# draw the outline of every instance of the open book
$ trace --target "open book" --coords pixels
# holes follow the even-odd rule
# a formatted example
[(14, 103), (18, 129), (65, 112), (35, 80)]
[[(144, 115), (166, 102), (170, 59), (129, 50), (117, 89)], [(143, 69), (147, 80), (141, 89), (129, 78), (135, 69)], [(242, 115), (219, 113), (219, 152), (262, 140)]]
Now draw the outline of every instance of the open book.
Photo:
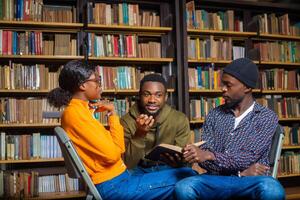
[[(163, 161), (161, 158), (161, 154), (163, 154), (168, 153), (169, 155), (174, 157), (176, 153), (177, 154), (180, 156), (182, 156), (182, 148), (174, 145), (166, 144), (163, 143), (156, 146), (145, 156), (146, 159), (154, 161)], [(199, 147), (200, 146), (206, 142), (204, 141), (200, 141), (200, 142), (194, 143), (192, 144)]]

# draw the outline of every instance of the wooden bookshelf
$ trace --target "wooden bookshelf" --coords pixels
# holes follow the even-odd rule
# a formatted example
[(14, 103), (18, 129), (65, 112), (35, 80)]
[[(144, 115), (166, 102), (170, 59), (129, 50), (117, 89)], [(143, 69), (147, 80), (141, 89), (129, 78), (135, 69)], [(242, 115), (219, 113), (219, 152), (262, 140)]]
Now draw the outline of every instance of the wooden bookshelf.
[(39, 193), (39, 197), (36, 197), (28, 198), (28, 200), (32, 200), (49, 199), (73, 199), (78, 198), (82, 199), (87, 196), (85, 191), (73, 191), (71, 192), (47, 192)]
[(199, 120), (190, 120), (190, 123), (193, 124), (203, 124), (204, 123), (204, 119), (202, 120), (203, 119)]
[(88, 24), (86, 28), (90, 31), (98, 31), (100, 30), (106, 32), (127, 32), (140, 34), (151, 35), (161, 35), (159, 36), (169, 33), (171, 30), (172, 32), (172, 27), (157, 27), (143, 26), (139, 26), (113, 25), (108, 25), (92, 24)]
[(300, 198), (300, 193), (299, 195), (300, 187), (287, 187), (289, 188), (285, 188), (286, 195), (286, 199), (289, 200), (299, 200)]
[(45, 163), (52, 162), (64, 162), (64, 159), (62, 158), (53, 158), (49, 159), (38, 159), (22, 160), (0, 160), (0, 164), (12, 164), (27, 163), (40, 163), (47, 162)]
[(123, 57), (125, 58), (117, 57), (91, 57), (87, 58), (91, 61), (112, 62), (120, 62), (125, 63), (123, 62), (130, 63), (137, 63), (154, 64), (160, 64), (173, 62), (173, 58), (129, 58)]
[(262, 61), (258, 64), (265, 65), (271, 65), (278, 66), (276, 65), (283, 66), (294, 66), (296, 67), (300, 66), (300, 63), (285, 62), (276, 62), (266, 61)]
[(283, 175), (279, 175), (278, 178), (282, 178), (295, 177), (300, 177), (300, 174), (281, 174)]
[(285, 35), (275, 34), (271, 34), (259, 33), (259, 37), (263, 38), (264, 39), (274, 39), (289, 40), (300, 40), (300, 36)]
[(66, 29), (64, 30), (69, 29), (80, 30), (85, 25), (82, 23), (67, 23), (49, 22), (44, 22), (26, 21), (8, 21), (0, 20), (0, 25), (1, 27), (10, 28), (19, 27), (23, 29), (24, 30), (26, 30), (26, 27), (30, 28), (31, 31), (32, 29), (36, 28), (55, 29), (59, 30)]
[(50, 91), (48, 90), (33, 90), (23, 89), (25, 90), (19, 89), (10, 90), (6, 89), (8, 90), (4, 89), (0, 89), (0, 94), (8, 94), (6, 93), (15, 94), (46, 94)]
[(291, 93), (289, 94), (298, 93), (296, 94), (300, 93), (300, 90), (262, 90), (261, 93), (264, 94), (287, 94)]
[(20, 124), (16, 124), (10, 123), (12, 124), (0, 124), (0, 128), (53, 128), (57, 126), (60, 126), (60, 123), (51, 123), (53, 124), (45, 123), (41, 123), (27, 124), (29, 123), (25, 124), (21, 123)]
[(213, 35), (228, 36), (245, 37), (255, 36), (258, 34), (255, 32), (245, 32), (229, 31), (221, 30), (223, 31), (214, 30), (210, 30), (192, 29), (187, 29), (188, 34), (191, 35)]
[(300, 120), (300, 118), (279, 118), (279, 121), (282, 122), (299, 122)]
[(290, 146), (283, 146), (282, 148), (283, 150), (287, 150), (300, 149), (300, 145), (292, 145)]
[(66, 61), (75, 60), (80, 60), (84, 59), (84, 56), (69, 56), (55, 55), (51, 56), (45, 55), (0, 55), (0, 59), (7, 59), (12, 60), (10, 59), (19, 60), (21, 59), (26, 60), (34, 60), (38, 61), (49, 60), (53, 61), (58, 60)]

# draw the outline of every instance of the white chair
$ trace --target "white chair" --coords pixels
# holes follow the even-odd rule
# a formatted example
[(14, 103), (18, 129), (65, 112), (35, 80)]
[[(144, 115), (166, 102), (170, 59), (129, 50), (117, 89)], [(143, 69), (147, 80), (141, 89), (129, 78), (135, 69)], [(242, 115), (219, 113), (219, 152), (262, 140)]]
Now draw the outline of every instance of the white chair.
[(272, 143), (271, 150), (269, 156), (270, 165), (271, 169), (271, 174), (273, 178), (275, 178), (277, 177), (278, 167), (280, 160), (281, 151), (283, 143), (284, 135), (284, 133), (282, 127), (279, 125), (278, 125), (272, 139)]
[(68, 173), (69, 177), (74, 178), (83, 178), (88, 187), (89, 191), (86, 198), (88, 200), (96, 199), (97, 200), (102, 200), (101, 196), (92, 181), (84, 166), (73, 145), (71, 140), (69, 138), (65, 131), (60, 127), (56, 127), (54, 130), (56, 135), (63, 155)]

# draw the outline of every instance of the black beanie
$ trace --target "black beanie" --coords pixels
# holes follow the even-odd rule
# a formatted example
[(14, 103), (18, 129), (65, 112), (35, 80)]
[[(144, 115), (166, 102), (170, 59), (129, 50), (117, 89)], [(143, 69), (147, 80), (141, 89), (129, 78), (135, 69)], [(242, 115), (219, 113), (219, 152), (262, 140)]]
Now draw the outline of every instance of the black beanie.
[(234, 77), (247, 86), (251, 88), (255, 88), (257, 83), (258, 77), (259, 74), (257, 65), (251, 60), (247, 58), (240, 58), (235, 60), (234, 60), (224, 68), (223, 72), (233, 76)]

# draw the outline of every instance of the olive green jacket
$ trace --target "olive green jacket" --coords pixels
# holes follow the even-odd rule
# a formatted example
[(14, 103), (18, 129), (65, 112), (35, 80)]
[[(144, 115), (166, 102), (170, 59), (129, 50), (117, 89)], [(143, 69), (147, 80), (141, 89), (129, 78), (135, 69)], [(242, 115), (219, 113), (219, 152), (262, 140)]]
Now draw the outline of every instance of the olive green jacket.
[(190, 130), (189, 121), (185, 114), (172, 108), (168, 105), (164, 106), (161, 111), (150, 131), (144, 138), (139, 137), (134, 138), (136, 130), (136, 119), (140, 114), (137, 104), (134, 104), (130, 109), (128, 113), (121, 118), (121, 123), (124, 127), (125, 139), (126, 150), (124, 158), (125, 163), (129, 169), (133, 168), (138, 165), (139, 160), (143, 158), (155, 145), (155, 133), (158, 126), (159, 128), (159, 133), (158, 138), (156, 142), (157, 144), (164, 143), (176, 145), (182, 147), (186, 145), (190, 138)]

